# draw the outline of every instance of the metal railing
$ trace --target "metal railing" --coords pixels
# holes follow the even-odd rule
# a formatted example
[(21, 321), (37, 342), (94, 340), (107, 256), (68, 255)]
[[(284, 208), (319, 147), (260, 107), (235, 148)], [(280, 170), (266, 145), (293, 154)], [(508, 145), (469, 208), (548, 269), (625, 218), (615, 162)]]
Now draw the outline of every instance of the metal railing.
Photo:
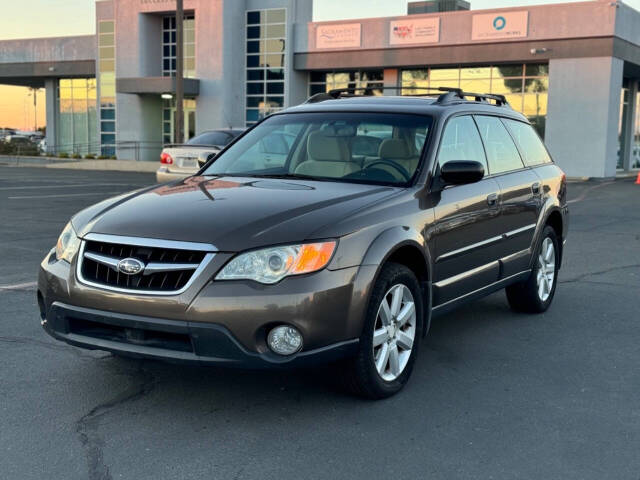
[(16, 143), (6, 142), (0, 139), (0, 155), (33, 156), (49, 156), (62, 158), (79, 159), (118, 159), (140, 161), (155, 161), (159, 159), (160, 152), (164, 146), (163, 142), (145, 141), (124, 141), (105, 146), (98, 143), (63, 143), (51, 145), (47, 145), (45, 150), (41, 149), (38, 143)]

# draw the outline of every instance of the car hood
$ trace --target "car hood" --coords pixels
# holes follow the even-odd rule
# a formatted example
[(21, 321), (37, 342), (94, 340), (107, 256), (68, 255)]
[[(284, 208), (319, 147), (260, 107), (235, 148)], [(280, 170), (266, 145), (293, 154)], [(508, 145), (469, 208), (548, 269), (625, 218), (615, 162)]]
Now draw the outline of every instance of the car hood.
[(144, 189), (107, 200), (88, 208), (74, 217), (73, 223), (80, 236), (95, 233), (210, 243), (220, 251), (233, 252), (268, 245), (295, 242), (317, 238), (324, 226), (337, 223), (350, 214), (400, 190), (392, 187), (332, 182), (230, 177), (211, 177), (195, 176), (173, 183)]

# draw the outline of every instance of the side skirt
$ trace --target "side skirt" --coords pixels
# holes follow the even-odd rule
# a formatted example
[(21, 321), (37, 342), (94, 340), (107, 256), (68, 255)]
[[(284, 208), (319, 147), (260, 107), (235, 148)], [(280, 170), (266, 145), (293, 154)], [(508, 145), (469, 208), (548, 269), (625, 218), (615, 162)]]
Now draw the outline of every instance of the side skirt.
[(464, 295), (448, 301), (444, 303), (433, 307), (432, 312), (432, 316), (437, 316), (449, 312), (466, 303), (486, 296), (511, 284), (527, 280), (531, 273), (531, 270), (526, 270), (510, 276), (474, 291), (468, 293)]

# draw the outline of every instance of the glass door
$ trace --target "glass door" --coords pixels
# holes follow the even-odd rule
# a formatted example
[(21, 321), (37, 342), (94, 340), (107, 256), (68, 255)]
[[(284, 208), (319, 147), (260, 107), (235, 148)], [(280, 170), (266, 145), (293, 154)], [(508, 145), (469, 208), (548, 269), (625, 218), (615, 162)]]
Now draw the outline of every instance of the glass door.
[(163, 110), (163, 140), (164, 144), (173, 143), (184, 143), (195, 136), (196, 132), (196, 99), (185, 99), (183, 104), (184, 118), (184, 138), (180, 141), (175, 141), (175, 115), (176, 111), (174, 98), (173, 100), (165, 100)]
[(624, 169), (624, 161), (626, 156), (628, 141), (627, 134), (628, 130), (627, 126), (630, 92), (629, 79), (623, 79), (623, 83), (620, 95), (620, 110), (618, 134), (617, 162), (616, 167), (619, 171)]
[(634, 126), (632, 130), (631, 149), (630, 169), (640, 169), (640, 80), (636, 88), (635, 105)]

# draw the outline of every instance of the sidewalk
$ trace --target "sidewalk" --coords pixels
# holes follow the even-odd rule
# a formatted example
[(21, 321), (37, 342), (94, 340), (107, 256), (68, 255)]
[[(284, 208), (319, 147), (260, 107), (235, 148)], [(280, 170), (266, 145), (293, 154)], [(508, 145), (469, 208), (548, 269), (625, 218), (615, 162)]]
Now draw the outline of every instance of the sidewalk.
[(159, 162), (151, 162), (124, 160), (91, 160), (77, 159), (79, 160), (65, 158), (36, 156), (22, 156), (0, 155), (0, 165), (34, 167), (56, 168), (86, 170), (118, 171), (141, 172), (155, 172), (159, 166)]

